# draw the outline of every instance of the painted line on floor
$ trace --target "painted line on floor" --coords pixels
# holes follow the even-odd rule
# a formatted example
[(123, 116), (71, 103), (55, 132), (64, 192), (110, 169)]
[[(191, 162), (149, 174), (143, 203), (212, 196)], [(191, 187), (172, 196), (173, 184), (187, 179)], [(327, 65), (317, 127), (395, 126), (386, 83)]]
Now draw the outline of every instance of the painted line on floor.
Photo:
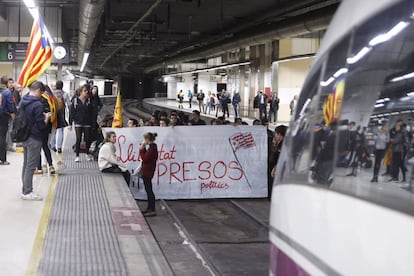
[(55, 194), (57, 184), (58, 180), (58, 175), (52, 177), (49, 187), (42, 214), (39, 223), (38, 229), (35, 238), (34, 243), (29, 261), (28, 266), (26, 273), (26, 276), (33, 276), (38, 275), (39, 266), (43, 253), (44, 242), (48, 224), (51, 211)]

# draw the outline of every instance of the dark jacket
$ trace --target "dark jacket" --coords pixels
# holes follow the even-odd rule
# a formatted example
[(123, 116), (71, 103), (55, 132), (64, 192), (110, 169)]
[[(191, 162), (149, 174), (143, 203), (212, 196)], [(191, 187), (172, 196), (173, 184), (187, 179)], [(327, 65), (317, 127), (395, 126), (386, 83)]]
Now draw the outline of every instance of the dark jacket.
[(235, 105), (240, 103), (241, 102), (241, 98), (239, 93), (235, 93), (233, 96), (232, 103)]
[(156, 167), (156, 165), (158, 157), (158, 151), (157, 146), (155, 143), (151, 143), (153, 144), (150, 144), (148, 149), (144, 148), (144, 149), (140, 151), (140, 157), (142, 161), (142, 176), (146, 178), (152, 179), (154, 175)]
[(2, 108), (3, 114), (9, 115), (16, 112), (16, 109), (14, 104), (12, 95), (11, 91), (3, 86), (1, 87), (0, 88), (0, 92), (2, 95)]
[(70, 111), (70, 115), (69, 122), (71, 126), (73, 122), (77, 125), (84, 126), (95, 126), (92, 124), (93, 114), (94, 114), (93, 107), (89, 98), (83, 104), (82, 100), (77, 97), (75, 97), (72, 101)]
[(92, 122), (94, 127), (97, 127), (97, 119), (99, 111), (103, 108), (103, 104), (99, 96), (97, 95), (93, 96), (92, 96), (90, 100), (91, 100), (92, 110), (93, 108), (93, 113)]
[(279, 103), (280, 101), (278, 97), (276, 97), (272, 96), (270, 102), (270, 108), (271, 110), (278, 111), (279, 109)]
[(43, 139), (45, 131), (47, 134), (47, 126), (44, 121), (44, 108), (40, 100), (30, 95), (25, 95), (22, 99), (19, 106), (25, 108), (25, 114), (29, 124), (33, 127), (31, 127), (30, 137), (40, 141), (44, 140)]

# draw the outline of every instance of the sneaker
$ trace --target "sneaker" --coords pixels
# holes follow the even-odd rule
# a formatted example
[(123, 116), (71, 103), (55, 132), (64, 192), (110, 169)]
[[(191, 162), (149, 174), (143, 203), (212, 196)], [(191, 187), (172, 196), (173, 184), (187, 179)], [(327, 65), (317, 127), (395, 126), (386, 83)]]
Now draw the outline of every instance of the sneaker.
[(94, 159), (92, 155), (88, 154), (87, 157), (87, 161), (93, 161)]
[(43, 175), (43, 170), (35, 170), (34, 173), (34, 175)]
[(26, 194), (22, 194), (21, 197), (21, 199), (25, 200), (34, 201), (40, 201), (44, 199), (39, 195), (35, 194), (32, 191), (31, 193), (24, 195)]
[(9, 165), (11, 164), (7, 161), (0, 161), (0, 165)]
[(52, 151), (57, 152), (57, 150), (54, 146), (52, 149)]
[(76, 163), (79, 163), (80, 162), (80, 158), (78, 157), (76, 157), (75, 160)]
[(60, 148), (58, 148), (57, 151), (60, 155), (62, 153), (62, 149)]
[(49, 171), (50, 175), (52, 175), (56, 174), (56, 172), (54, 166), (52, 165), (53, 166), (49, 166)]

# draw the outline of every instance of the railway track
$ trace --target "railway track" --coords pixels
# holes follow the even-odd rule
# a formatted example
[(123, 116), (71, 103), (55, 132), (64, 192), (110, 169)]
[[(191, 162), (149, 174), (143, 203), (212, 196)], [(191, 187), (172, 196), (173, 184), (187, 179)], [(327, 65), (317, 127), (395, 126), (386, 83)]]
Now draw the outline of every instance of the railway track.
[[(166, 212), (178, 229), (185, 240), (192, 248), (194, 252), (201, 260), (211, 275), (267, 275), (268, 271), (268, 225), (262, 216), (256, 216), (254, 208), (259, 208), (268, 209), (268, 202), (264, 200), (215, 200), (195, 200), (173, 201), (160, 200), (161, 207)], [(245, 204), (254, 202), (253, 208), (251, 204)]]

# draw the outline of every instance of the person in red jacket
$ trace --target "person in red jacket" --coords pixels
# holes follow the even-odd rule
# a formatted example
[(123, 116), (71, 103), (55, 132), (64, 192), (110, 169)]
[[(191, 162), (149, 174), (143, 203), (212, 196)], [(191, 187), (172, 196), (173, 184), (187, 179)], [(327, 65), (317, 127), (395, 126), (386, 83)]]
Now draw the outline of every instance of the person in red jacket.
[(140, 146), (140, 157), (142, 161), (142, 177), (145, 187), (146, 192), (148, 197), (148, 206), (147, 210), (143, 212), (144, 216), (156, 216), (155, 207), (155, 196), (153, 192), (152, 183), (152, 179), (154, 175), (156, 167), (158, 156), (158, 151), (157, 146), (154, 142), (157, 136), (157, 133), (148, 133), (144, 134), (144, 140)]

